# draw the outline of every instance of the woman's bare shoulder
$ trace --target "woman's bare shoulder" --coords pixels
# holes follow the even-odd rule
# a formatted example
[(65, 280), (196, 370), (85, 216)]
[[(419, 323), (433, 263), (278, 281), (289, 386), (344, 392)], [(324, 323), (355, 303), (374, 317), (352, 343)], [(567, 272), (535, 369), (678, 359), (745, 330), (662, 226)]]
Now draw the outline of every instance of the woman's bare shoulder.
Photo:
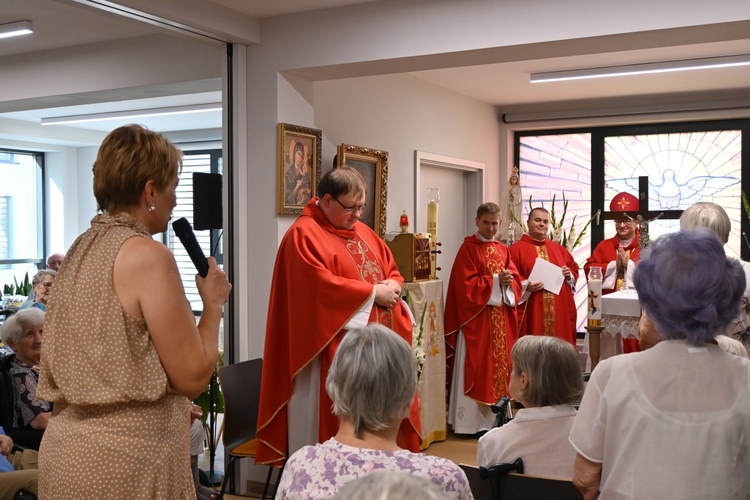
[(133, 237), (124, 242), (117, 257), (117, 263), (122, 265), (124, 270), (132, 270), (137, 269), (143, 272), (158, 272), (164, 270), (165, 267), (171, 267), (175, 265), (174, 257), (170, 250), (162, 243), (150, 238), (138, 237)]

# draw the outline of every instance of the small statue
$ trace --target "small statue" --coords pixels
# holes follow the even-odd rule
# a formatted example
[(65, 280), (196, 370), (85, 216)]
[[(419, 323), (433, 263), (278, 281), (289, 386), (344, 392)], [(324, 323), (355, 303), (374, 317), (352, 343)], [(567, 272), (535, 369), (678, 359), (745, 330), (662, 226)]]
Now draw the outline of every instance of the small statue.
[(513, 173), (509, 179), (507, 193), (502, 215), (503, 221), (503, 226), (508, 227), (507, 234), (501, 234), (499, 239), (504, 239), (516, 241), (520, 240), (524, 233), (524, 229), (522, 225), (523, 217), (523, 197), (521, 188), (519, 184), (519, 168), (514, 166)]

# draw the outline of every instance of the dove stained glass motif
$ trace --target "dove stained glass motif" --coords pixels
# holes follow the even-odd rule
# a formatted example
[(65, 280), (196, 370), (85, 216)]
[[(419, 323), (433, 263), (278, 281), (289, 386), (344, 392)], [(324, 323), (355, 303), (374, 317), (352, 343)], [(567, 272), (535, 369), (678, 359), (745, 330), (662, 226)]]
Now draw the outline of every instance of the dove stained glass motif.
[[(625, 191), (638, 194), (638, 177), (647, 175), (649, 186), (648, 209), (654, 211), (683, 210), (699, 201), (718, 203), (726, 210), (732, 222), (732, 230), (726, 247), (728, 255), (740, 258), (741, 183), (741, 151), (742, 135), (739, 130), (720, 130), (620, 136), (607, 136), (604, 140), (605, 174), (605, 206), (617, 193)], [(679, 230), (679, 220), (656, 220), (649, 225), (651, 239)], [(612, 231), (605, 227), (605, 234)]]

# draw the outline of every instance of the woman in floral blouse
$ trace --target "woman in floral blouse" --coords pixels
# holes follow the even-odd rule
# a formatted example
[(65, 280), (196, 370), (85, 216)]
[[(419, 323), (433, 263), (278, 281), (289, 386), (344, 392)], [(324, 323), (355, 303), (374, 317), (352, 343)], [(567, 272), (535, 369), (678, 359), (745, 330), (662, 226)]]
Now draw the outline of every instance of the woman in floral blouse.
[(279, 485), (278, 496), (283, 499), (314, 499), (332, 497), (346, 483), (376, 470), (405, 471), (428, 479), (446, 493), (449, 498), (462, 499), (473, 499), (466, 476), (456, 464), (443, 458), (415, 453), (398, 448), (396, 441), (401, 423), (407, 415), (417, 387), (417, 363), (411, 348), (404, 340), (387, 328), (378, 324), (371, 324), (361, 329), (351, 330), (345, 335), (338, 348), (326, 380), (326, 389), (333, 402), (333, 411), (339, 418), (340, 424), (338, 433), (326, 442), (301, 448), (291, 456), (286, 465)]

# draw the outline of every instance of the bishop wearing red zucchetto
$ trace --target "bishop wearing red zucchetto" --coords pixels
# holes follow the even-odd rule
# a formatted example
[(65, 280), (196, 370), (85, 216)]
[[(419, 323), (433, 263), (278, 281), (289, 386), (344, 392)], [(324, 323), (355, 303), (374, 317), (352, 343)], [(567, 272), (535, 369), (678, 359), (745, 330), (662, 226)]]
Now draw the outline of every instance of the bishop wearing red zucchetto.
[[(612, 200), (610, 204), (610, 212), (618, 212), (623, 214), (621, 218), (615, 220), (616, 235), (599, 243), (584, 265), (584, 270), (587, 277), (591, 266), (601, 267), (603, 275), (602, 290), (604, 295), (620, 290), (633, 288), (633, 273), (639, 258), (638, 233), (636, 221), (627, 217), (625, 213), (633, 217), (639, 209), (639, 201), (637, 197), (629, 193), (619, 193)], [(640, 351), (637, 339), (623, 339), (623, 352), (627, 353)]]

